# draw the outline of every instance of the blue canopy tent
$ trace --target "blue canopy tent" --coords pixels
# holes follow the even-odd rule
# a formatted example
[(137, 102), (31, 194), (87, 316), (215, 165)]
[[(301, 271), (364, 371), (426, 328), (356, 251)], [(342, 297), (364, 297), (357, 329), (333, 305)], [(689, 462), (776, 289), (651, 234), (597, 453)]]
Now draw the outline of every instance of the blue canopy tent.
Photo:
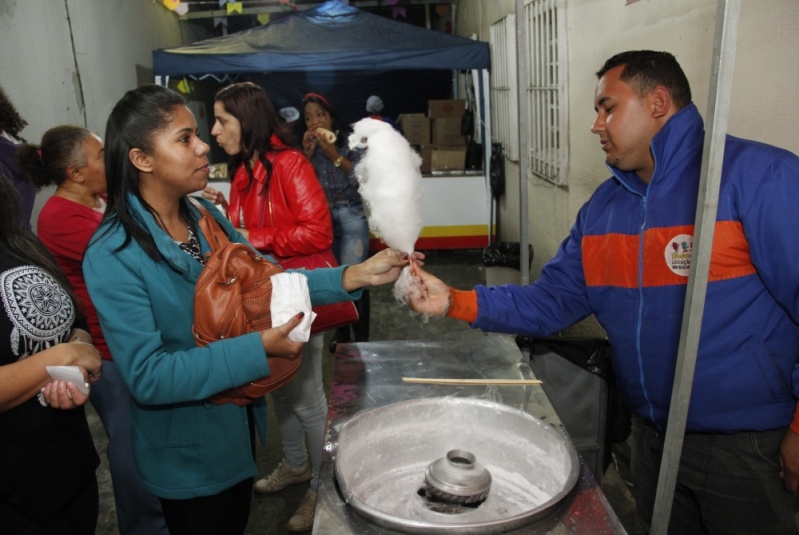
[[(215, 78), (219, 80), (244, 77), (262, 85), (277, 107), (289, 105), (298, 106), (303, 94), (308, 91), (323, 92), (334, 103), (342, 119), (352, 122), (364, 116), (366, 98), (371, 94), (379, 94), (386, 105), (384, 114), (426, 112), (427, 98), (447, 99), (453, 92), (453, 70), (471, 71), (476, 91), (475, 117), (481, 119), (474, 138), (478, 142), (490, 138), (490, 110), (488, 99), (490, 56), (488, 43), (429, 30), (383, 17), (349, 6), (345, 0), (331, 0), (315, 8), (291, 14), (259, 27), (170, 49), (161, 49), (153, 51), (154, 69), (157, 83), (166, 84), (169, 77)], [(490, 143), (483, 143), (483, 162), (489, 162)], [(427, 88), (437, 80), (444, 80), (444, 88), (439, 82), (435, 90)]]
[[(164, 83), (169, 76), (184, 76), (202, 79), (211, 76), (219, 80), (236, 78), (245, 75), (264, 85), (277, 106), (299, 104), (299, 99), (308, 90), (328, 93), (332, 87), (348, 82), (343, 99), (328, 94), (343, 118), (347, 118), (347, 99), (357, 99), (357, 115), (349, 118), (356, 120), (364, 114), (366, 98), (373, 93), (381, 94), (388, 112), (423, 112), (428, 98), (451, 98), (453, 70), (469, 70), (482, 73), (474, 87), (481, 87), (480, 95), (487, 95), (490, 56), (488, 43), (429, 30), (383, 17), (350, 6), (344, 0), (331, 0), (315, 8), (291, 14), (260, 27), (194, 43), (183, 47), (162, 49), (153, 51), (153, 68), (158, 83)], [(445, 86), (441, 95), (440, 83), (435, 89), (424, 91), (434, 74), (434, 70), (444, 76)], [(428, 70), (426, 75), (404, 73), (389, 80), (380, 74), (395, 71), (413, 71)], [(369, 79), (353, 75), (365, 72), (374, 73)], [(488, 108), (480, 98), (477, 106), (487, 112)], [(387, 95), (393, 85), (397, 100)], [(257, 77), (270, 76), (267, 83)], [(401, 105), (396, 101), (400, 98), (409, 104)]]
[(350, 6), (342, 0), (332, 0), (316, 8), (292, 14), (260, 27), (175, 48), (156, 50), (154, 54), (154, 70), (156, 75), (165, 76), (281, 71), (302, 71), (418, 69), (490, 69), (490, 60), (488, 43), (442, 33), (385, 18)]

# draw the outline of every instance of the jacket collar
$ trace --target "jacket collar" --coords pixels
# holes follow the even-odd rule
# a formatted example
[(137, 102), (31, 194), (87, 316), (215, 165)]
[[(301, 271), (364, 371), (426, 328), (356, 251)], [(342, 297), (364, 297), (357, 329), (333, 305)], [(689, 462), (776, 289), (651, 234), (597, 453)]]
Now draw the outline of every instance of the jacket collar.
[(613, 166), (606, 164), (611, 173), (619, 180), (624, 187), (633, 192), (644, 196), (648, 189), (654, 184), (662, 182), (672, 175), (673, 170), (684, 165), (686, 158), (690, 158), (694, 150), (702, 150), (704, 139), (704, 126), (702, 118), (694, 104), (690, 103), (671, 117), (663, 127), (653, 138), (650, 144), (655, 163), (653, 176), (649, 184), (645, 184), (634, 172), (620, 170)]
[[(169, 234), (158, 225), (153, 215), (143, 207), (140, 200), (133, 194), (127, 193), (128, 205), (139, 221), (151, 235), (159, 252), (170, 267), (184, 276), (187, 280), (195, 281), (204, 267), (191, 256), (182, 250)], [(191, 205), (190, 209), (195, 223), (194, 228), (198, 228), (196, 223), (199, 218), (199, 211)], [(204, 252), (206, 245), (202, 237), (198, 236)]]

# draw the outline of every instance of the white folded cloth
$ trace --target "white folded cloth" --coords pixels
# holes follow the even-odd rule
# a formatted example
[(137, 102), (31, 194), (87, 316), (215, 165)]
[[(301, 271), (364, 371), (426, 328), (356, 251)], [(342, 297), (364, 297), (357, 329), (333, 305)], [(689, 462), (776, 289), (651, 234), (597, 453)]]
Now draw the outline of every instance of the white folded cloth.
[(273, 328), (282, 325), (301, 312), (306, 313), (300, 324), (291, 331), (289, 338), (294, 341), (305, 342), (309, 341), (311, 325), (316, 316), (312, 309), (307, 278), (304, 274), (296, 272), (284, 272), (271, 276), (272, 290), (270, 309)]

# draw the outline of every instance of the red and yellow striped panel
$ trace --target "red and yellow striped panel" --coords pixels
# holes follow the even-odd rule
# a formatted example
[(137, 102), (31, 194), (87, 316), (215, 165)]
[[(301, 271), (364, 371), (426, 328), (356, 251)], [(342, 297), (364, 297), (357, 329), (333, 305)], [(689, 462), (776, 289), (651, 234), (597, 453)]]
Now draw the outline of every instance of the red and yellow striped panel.
[[(427, 226), (423, 228), (415, 245), (415, 250), (458, 249), (482, 248), (488, 245), (488, 225), (456, 225), (452, 226)], [(387, 247), (378, 239), (372, 236), (370, 240), (370, 251), (378, 251)]]

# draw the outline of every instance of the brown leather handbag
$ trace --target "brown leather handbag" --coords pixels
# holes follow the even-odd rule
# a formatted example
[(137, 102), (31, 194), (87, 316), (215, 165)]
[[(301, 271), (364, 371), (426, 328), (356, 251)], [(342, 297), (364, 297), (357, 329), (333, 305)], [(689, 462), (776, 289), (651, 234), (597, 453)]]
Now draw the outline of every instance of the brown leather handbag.
[[(191, 200), (203, 215), (198, 224), (211, 248), (205, 259), (205, 266), (195, 285), (193, 335), (198, 346), (204, 346), (214, 341), (271, 328), (270, 306), (272, 289), (271, 275), (284, 271), (281, 267), (268, 261), (246, 244), (230, 242), (223, 230), (206, 208), (196, 201)], [(267, 355), (270, 372), (269, 376), (222, 392), (209, 399), (216, 404), (233, 403), (244, 406), (287, 383), (296, 375), (301, 361), (300, 354), (290, 355)]]

